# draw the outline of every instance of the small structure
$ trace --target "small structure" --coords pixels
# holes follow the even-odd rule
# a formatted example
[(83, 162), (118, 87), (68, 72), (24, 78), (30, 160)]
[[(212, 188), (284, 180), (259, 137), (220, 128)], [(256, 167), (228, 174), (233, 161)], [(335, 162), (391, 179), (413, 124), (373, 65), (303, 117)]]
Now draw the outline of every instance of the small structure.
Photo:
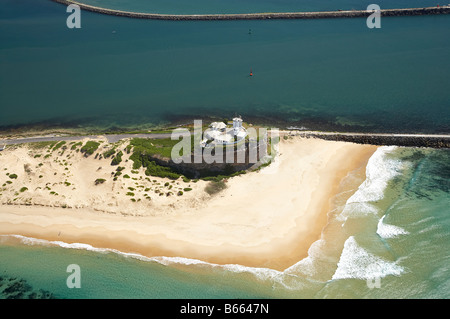
[(230, 127), (226, 124), (222, 122), (214, 122), (209, 125), (209, 129), (205, 131), (204, 135), (204, 139), (200, 143), (202, 147), (212, 147), (216, 145), (227, 145), (236, 144), (241, 141), (244, 140), (247, 135), (247, 131), (242, 124), (243, 120), (239, 117), (233, 118), (232, 127)]
[(3, 151), (6, 147), (6, 143), (2, 148), (0, 145), (0, 151)]

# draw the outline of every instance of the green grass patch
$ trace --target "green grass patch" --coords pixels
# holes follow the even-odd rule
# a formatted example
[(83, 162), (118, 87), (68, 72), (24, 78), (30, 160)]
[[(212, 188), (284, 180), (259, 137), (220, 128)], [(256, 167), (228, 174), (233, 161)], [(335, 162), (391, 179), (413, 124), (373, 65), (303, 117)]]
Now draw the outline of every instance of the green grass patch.
[(52, 151), (54, 151), (62, 147), (62, 146), (66, 144), (66, 141), (62, 141), (60, 142), (59, 142), (53, 147)]
[(83, 154), (84, 152), (86, 156), (92, 155), (98, 148), (100, 144), (99, 142), (92, 141), (88, 141), (83, 147), (82, 146), (80, 150)]
[(177, 179), (181, 176), (181, 175), (175, 172), (169, 167), (162, 166), (158, 165), (155, 161), (150, 161), (147, 159), (146, 161), (145, 159), (143, 164), (146, 169), (145, 174), (148, 176), (155, 176), (164, 178)]
[(53, 141), (48, 141), (50, 142), (40, 142), (28, 143), (29, 148), (34, 149), (40, 149), (47, 148), (51, 149), (57, 142)]
[(83, 143), (82, 142), (78, 142), (76, 143), (71, 146), (71, 150), (75, 150), (79, 147), (81, 147)]
[(104, 152), (103, 155), (104, 158), (108, 158), (115, 154), (116, 150), (115, 146), (114, 148), (113, 148), (109, 150)]
[[(143, 166), (142, 159), (143, 156), (153, 156), (157, 155), (166, 158), (171, 158), (172, 149), (175, 145), (179, 143), (179, 140), (171, 140), (170, 138), (164, 139), (155, 139), (137, 138), (133, 138), (128, 145), (132, 147), (133, 153), (130, 158), (133, 162), (133, 169), (137, 169)], [(194, 144), (191, 140), (191, 152)], [(179, 156), (183, 156), (182, 152)], [(128, 153), (128, 146), (127, 151)]]

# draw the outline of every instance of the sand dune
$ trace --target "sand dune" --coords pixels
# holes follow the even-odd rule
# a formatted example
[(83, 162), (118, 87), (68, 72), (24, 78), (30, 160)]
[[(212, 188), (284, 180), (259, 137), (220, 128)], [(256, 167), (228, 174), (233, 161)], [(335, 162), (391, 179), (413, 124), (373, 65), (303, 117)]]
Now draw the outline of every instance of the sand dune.
[[(228, 179), (226, 190), (212, 197), (204, 191), (205, 181), (186, 183), (180, 180), (171, 183), (174, 190), (190, 186), (193, 190), (180, 196), (155, 196), (158, 188), (167, 193), (168, 187), (163, 186), (167, 180), (152, 177), (147, 181), (142, 171), (132, 176), (136, 179), (112, 181), (110, 160), (87, 158), (74, 152), (58, 156), (54, 154), (45, 160), (26, 148), (6, 149), (0, 157), (0, 183), (13, 182), (4, 186), (0, 198), (0, 234), (16, 234), (43, 239), (85, 243), (101, 248), (109, 248), (151, 256), (187, 257), (220, 264), (231, 263), (277, 269), (285, 269), (307, 255), (308, 248), (320, 235), (327, 222), (327, 214), (332, 208), (332, 198), (338, 191), (340, 184), (350, 171), (364, 168), (369, 158), (377, 150), (375, 146), (301, 138), (297, 137), (280, 142), (280, 155), (274, 163), (258, 172), (254, 172)], [(129, 186), (134, 188), (136, 202), (132, 202), (126, 193)], [(107, 182), (96, 186), (93, 181), (98, 178), (104, 178)], [(17, 172), (17, 179), (10, 179), (5, 173)], [(125, 162), (126, 172), (131, 171), (131, 162)], [(144, 190), (148, 188), (151, 199), (147, 201)], [(28, 173), (24, 171), (25, 163), (32, 170)], [(58, 194), (52, 196), (45, 185)], [(21, 187), (27, 187), (28, 191), (20, 192)]]

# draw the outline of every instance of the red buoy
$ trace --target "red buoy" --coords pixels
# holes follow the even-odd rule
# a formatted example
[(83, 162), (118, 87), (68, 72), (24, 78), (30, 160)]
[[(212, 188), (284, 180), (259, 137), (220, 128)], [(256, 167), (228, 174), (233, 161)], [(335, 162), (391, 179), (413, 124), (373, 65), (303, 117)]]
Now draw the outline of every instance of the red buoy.
[(252, 69), (250, 71), (250, 75), (248, 76), (253, 76)]

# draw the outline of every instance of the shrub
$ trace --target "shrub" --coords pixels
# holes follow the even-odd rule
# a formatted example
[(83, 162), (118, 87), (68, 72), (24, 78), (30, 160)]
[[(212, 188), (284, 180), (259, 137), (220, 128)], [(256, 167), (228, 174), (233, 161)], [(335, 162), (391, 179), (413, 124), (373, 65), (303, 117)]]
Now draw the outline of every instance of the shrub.
[(219, 180), (221, 181), (211, 181), (205, 188), (205, 190), (209, 195), (213, 195), (218, 193), (223, 190), (227, 187), (223, 180)]
[(191, 191), (193, 189), (191, 188), (184, 188), (183, 190), (187, 192), (187, 191)]
[(108, 158), (112, 156), (114, 153), (115, 155), (115, 148), (113, 148), (109, 150), (104, 152), (103, 155), (104, 158)]
[(184, 176), (182, 178), (185, 183), (189, 183), (190, 181), (190, 179)]
[(95, 180), (95, 185), (102, 184), (107, 180), (103, 179), (100, 178)]
[(183, 191), (178, 191), (177, 195), (180, 196), (184, 195), (183, 194)]
[(13, 179), (17, 179), (17, 175), (15, 174), (9, 174), (9, 178)]
[(147, 168), (145, 172), (146, 176), (155, 176), (164, 178), (177, 179), (181, 176), (177, 173), (173, 171), (172, 171), (170, 167), (161, 166), (155, 163), (157, 162), (153, 161), (148, 161), (148, 158), (144, 166)]
[(124, 178), (128, 178), (129, 180), (130, 176), (127, 174), (126, 174), (122, 177)]
[(22, 187), (20, 190), (20, 192), (24, 192), (28, 190), (28, 188), (26, 187)]
[(136, 195), (132, 192), (127, 192), (126, 195), (129, 196), (134, 196)]
[(78, 142), (76, 143), (71, 146), (71, 150), (73, 150), (77, 149), (77, 147), (82, 145), (82, 142)]
[(116, 165), (120, 164), (122, 160), (122, 157), (123, 153), (121, 150), (120, 152), (116, 154), (116, 155), (113, 159), (111, 163), (111, 165), (115, 166)]

